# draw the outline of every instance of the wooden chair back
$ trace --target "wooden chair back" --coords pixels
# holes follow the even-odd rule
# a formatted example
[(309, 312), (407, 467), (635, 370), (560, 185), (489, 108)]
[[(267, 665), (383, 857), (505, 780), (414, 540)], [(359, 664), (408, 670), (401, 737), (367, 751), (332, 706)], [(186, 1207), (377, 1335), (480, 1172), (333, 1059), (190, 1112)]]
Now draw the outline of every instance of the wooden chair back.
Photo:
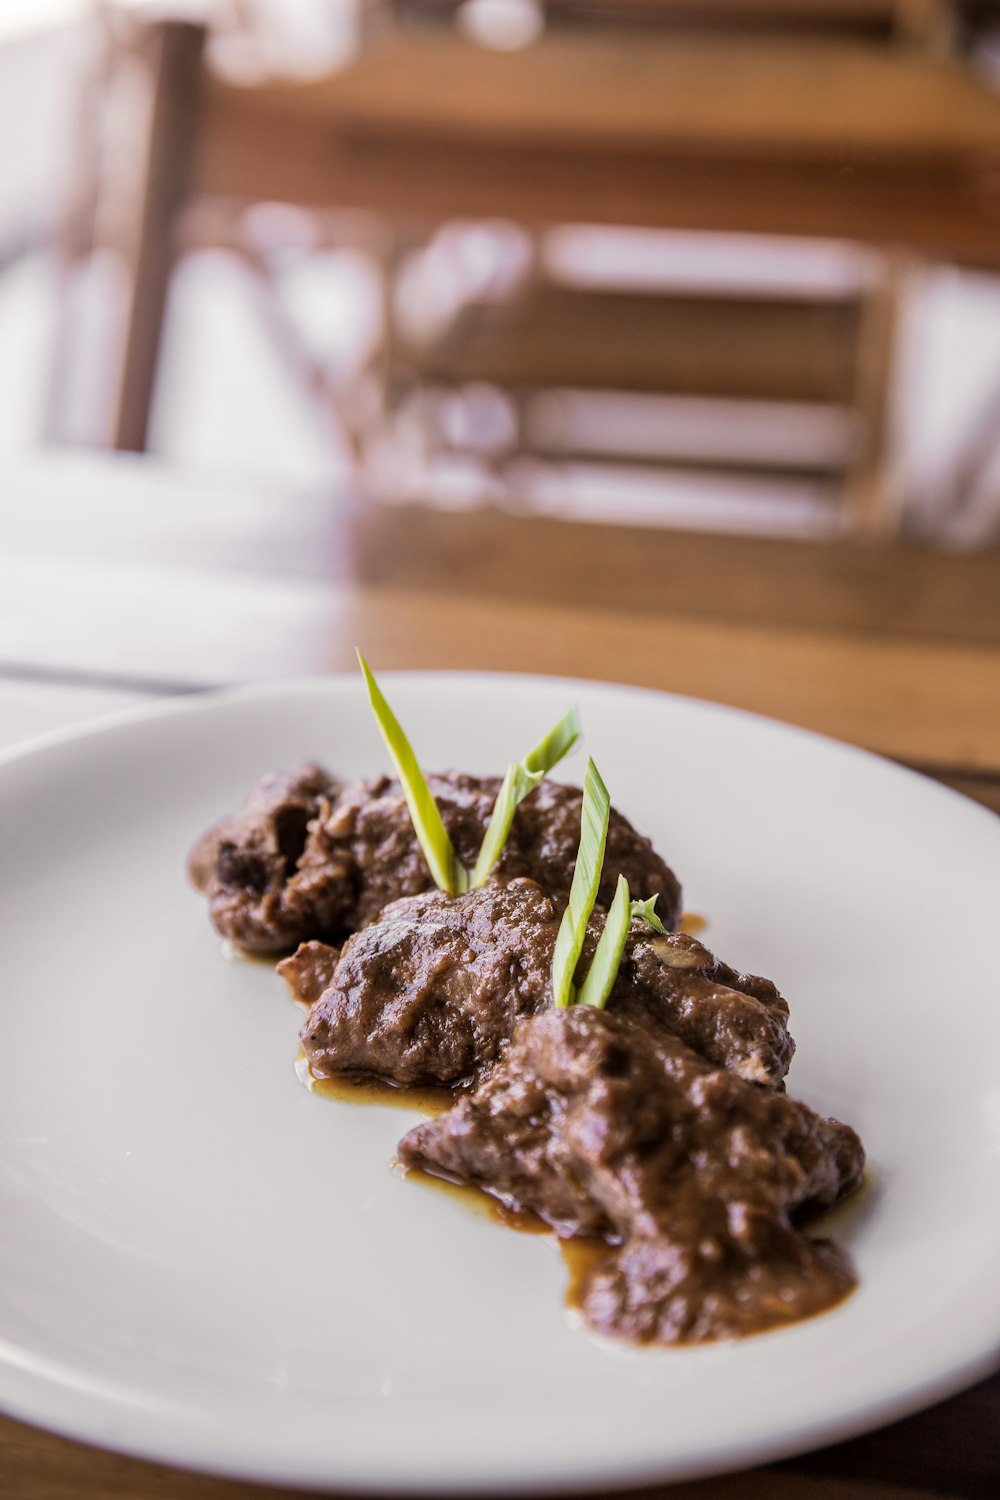
[[(948, 32), (954, 6), (951, 0), (535, 0), (546, 27), (573, 27), (596, 25), (613, 29), (629, 25), (642, 25), (663, 30), (703, 31), (726, 30), (818, 36), (853, 37), (879, 41), (937, 42)], [(453, 20), (476, 0), (393, 0), (392, 11), (402, 22), (439, 24)], [(531, 5), (533, 0), (511, 0), (512, 4)]]
[[(555, 19), (597, 5), (598, 0), (544, 0), (553, 33), (515, 57), (470, 46), (452, 31), (392, 38), (340, 73), (321, 80), (239, 87), (202, 74), (200, 32), (174, 24), (158, 33), (156, 107), (152, 112), (115, 442), (126, 449), (144, 446), (170, 262), (182, 209), (200, 195), (248, 202), (282, 200), (308, 208), (343, 207), (380, 215), (390, 241), (400, 225), (419, 234), (450, 218), (505, 217), (538, 232), (548, 223), (587, 222), (707, 231), (834, 236), (996, 264), (1000, 261), (1000, 219), (989, 171), (1000, 155), (1000, 101), (969, 71), (915, 51), (806, 41), (730, 45), (697, 37), (590, 39)], [(885, 28), (892, 36), (919, 36), (943, 7), (926, 0), (600, 0), (606, 13), (634, 10), (719, 24), (728, 17), (789, 24), (804, 18)], [(895, 292), (890, 288), (835, 320), (829, 342), (836, 381), (844, 366), (843, 327), (861, 330), (860, 379), (870, 417), (869, 472), (879, 461)], [(448, 363), (484, 354), (494, 366), (511, 351), (489, 309), (468, 345), (452, 347)], [(455, 15), (456, 0), (396, 0), (405, 13)], [(700, 389), (730, 387), (714, 368), (697, 374)], [(622, 323), (623, 305), (605, 302), (595, 308)], [(571, 327), (551, 297), (541, 310)], [(855, 512), (875, 517), (880, 506), (866, 501)], [(664, 303), (672, 321), (683, 313)]]

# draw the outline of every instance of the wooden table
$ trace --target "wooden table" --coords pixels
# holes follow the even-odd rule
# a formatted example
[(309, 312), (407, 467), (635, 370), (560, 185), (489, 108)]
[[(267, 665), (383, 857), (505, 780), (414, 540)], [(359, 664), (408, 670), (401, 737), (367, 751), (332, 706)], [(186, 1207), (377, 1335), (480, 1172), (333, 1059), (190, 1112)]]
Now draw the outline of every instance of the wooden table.
[[(724, 701), (842, 737), (918, 768), (1000, 811), (1000, 553), (960, 556), (835, 545), (740, 540), (361, 502), (343, 494), (272, 494), (253, 486), (202, 486), (141, 461), (74, 458), (13, 466), (0, 473), (0, 744), (125, 703), (235, 681), (350, 668), (358, 642), (377, 667), (467, 667), (567, 674), (624, 681)], [(929, 1411), (869, 1435), (751, 1473), (649, 1492), (676, 1500), (893, 1500), (951, 1496), (982, 1500), (1000, 1495), (1000, 1381), (1000, 1374)], [(15, 1500), (244, 1500), (287, 1493), (174, 1471), (92, 1449), (0, 1417), (0, 1495)]]

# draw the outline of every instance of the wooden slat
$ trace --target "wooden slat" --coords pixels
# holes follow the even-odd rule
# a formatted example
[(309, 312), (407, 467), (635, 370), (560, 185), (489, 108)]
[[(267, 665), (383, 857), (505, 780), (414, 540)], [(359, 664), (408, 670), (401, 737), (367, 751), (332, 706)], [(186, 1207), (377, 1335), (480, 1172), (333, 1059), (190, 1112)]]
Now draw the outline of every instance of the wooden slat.
[(1000, 99), (968, 67), (910, 52), (883, 52), (860, 45), (717, 37), (602, 37), (597, 45), (585, 36), (552, 35), (516, 52), (480, 48), (446, 32), (392, 41), (371, 50), (338, 75), (304, 83), (268, 85), (247, 90), (214, 82), (215, 108), (237, 107), (241, 95), (265, 116), (303, 120), (320, 132), (406, 131), (440, 139), (530, 141), (537, 146), (568, 144), (578, 151), (621, 145), (633, 150), (714, 152), (751, 160), (755, 155), (841, 162), (849, 155), (892, 162), (968, 159), (969, 153), (995, 152), (1000, 144)]
[[(703, 24), (771, 25), (826, 29), (854, 28), (887, 30), (895, 24), (902, 8), (898, 0), (542, 0), (546, 19), (559, 21), (575, 14), (593, 12), (616, 21), (638, 13), (665, 24), (686, 20)], [(394, 10), (405, 19), (409, 15), (451, 17), (459, 10), (465, 0), (395, 0)]]
[[(193, 172), (196, 191), (236, 197), (378, 210), (426, 224), (441, 218), (500, 215), (534, 225), (565, 221), (842, 237), (893, 243), (983, 266), (1000, 262), (1000, 195), (993, 166), (1000, 148), (1000, 101), (971, 76), (919, 60), (914, 74), (896, 76), (897, 109), (888, 82), (874, 70), (860, 96), (850, 61), (804, 68), (809, 98), (853, 100), (797, 135), (782, 132), (772, 104), (758, 115), (756, 91), (772, 99), (791, 87), (795, 107), (811, 108), (792, 56), (776, 71), (762, 67), (737, 86), (739, 55), (711, 67), (676, 58), (662, 77), (650, 57), (592, 56), (577, 74), (572, 56), (559, 52), (550, 79), (534, 53), (549, 53), (549, 45), (513, 56), (480, 52), (446, 38), (391, 47), (328, 82), (253, 90), (211, 83)], [(739, 108), (718, 108), (731, 88)], [(565, 115), (554, 109), (558, 95), (569, 97)], [(662, 109), (646, 109), (650, 87)], [(684, 124), (687, 101), (696, 114)]]
[[(848, 459), (818, 458), (814, 463), (777, 454), (772, 458), (760, 454), (741, 456), (689, 451), (681, 445), (668, 451), (626, 452), (603, 445), (562, 444), (529, 436), (518, 446), (513, 463), (536, 460), (548, 466), (556, 465), (586, 468), (591, 477), (598, 467), (611, 471), (608, 488), (617, 487), (621, 472), (643, 473), (650, 477), (660, 475), (683, 483), (707, 475), (714, 479), (730, 476), (736, 483), (768, 481), (768, 498), (788, 499), (788, 512), (800, 498), (799, 486), (809, 486), (810, 507), (817, 503), (831, 511), (823, 535), (834, 536), (843, 532), (844, 476)], [(468, 454), (469, 447), (441, 441), (441, 451)], [(745, 506), (748, 517), (754, 517), (754, 500), (748, 493)], [(613, 501), (608, 508), (616, 509)]]
[(665, 27), (682, 26), (743, 28), (757, 30), (771, 28), (800, 32), (890, 34), (897, 22), (898, 6), (891, 0), (544, 0), (545, 17), (555, 22), (593, 16), (611, 24), (634, 18)]
[[(947, 37), (953, 0), (544, 0), (547, 19), (562, 24), (577, 22), (620, 25), (634, 22), (662, 28), (722, 28), (741, 31), (779, 31), (810, 35), (857, 36), (880, 41), (903, 39), (931, 45)], [(453, 12), (459, 0), (439, 0)]]
[(470, 303), (441, 339), (413, 351), (423, 379), (448, 383), (481, 380), (506, 387), (570, 387), (699, 396), (847, 404), (854, 395), (860, 307), (856, 300), (811, 301), (801, 298), (654, 296), (605, 291), (589, 292), (551, 285), (536, 287), (514, 300)]

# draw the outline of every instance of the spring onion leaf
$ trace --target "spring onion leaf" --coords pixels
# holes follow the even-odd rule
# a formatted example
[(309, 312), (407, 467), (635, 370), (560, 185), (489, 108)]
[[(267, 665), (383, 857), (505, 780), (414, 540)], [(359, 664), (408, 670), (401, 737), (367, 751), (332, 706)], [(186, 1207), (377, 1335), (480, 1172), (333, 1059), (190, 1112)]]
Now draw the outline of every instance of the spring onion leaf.
[(560, 719), (553, 728), (528, 754), (522, 763), (528, 773), (545, 775), (575, 746), (582, 734), (577, 707), (573, 705)]
[(406, 799), (414, 829), (436, 884), (447, 893), (455, 895), (468, 889), (468, 873), (460, 861), (441, 818), (440, 812), (405, 734), (379, 688), (360, 649), (357, 654), (377, 724), (395, 767)]
[(540, 783), (544, 777), (575, 745), (581, 734), (578, 713), (575, 706), (569, 709), (552, 729), (528, 754), (522, 762), (512, 762), (509, 766), (497, 797), (478, 857), (470, 879), (471, 887), (476, 888), (484, 884), (504, 848), (518, 804)]
[(524, 763), (512, 762), (508, 767), (496, 799), (480, 851), (470, 877), (470, 885), (474, 889), (483, 885), (504, 848), (518, 804), (543, 780), (544, 772), (527, 772)]
[(629, 888), (626, 878), (619, 874), (615, 895), (586, 977), (577, 994), (576, 1003), (590, 1005), (603, 1010), (616, 980), (631, 920), (631, 908)]
[(552, 962), (552, 987), (555, 1006), (565, 1006), (574, 1002), (573, 979), (583, 945), (588, 921), (599, 888), (610, 812), (610, 798), (606, 787), (592, 759), (587, 760), (581, 818), (581, 838), (567, 907), (557, 937)]
[(644, 901), (632, 900), (630, 906), (631, 918), (639, 918), (656, 931), (662, 934), (666, 932), (662, 922), (656, 914), (654, 909), (658, 896), (654, 896)]

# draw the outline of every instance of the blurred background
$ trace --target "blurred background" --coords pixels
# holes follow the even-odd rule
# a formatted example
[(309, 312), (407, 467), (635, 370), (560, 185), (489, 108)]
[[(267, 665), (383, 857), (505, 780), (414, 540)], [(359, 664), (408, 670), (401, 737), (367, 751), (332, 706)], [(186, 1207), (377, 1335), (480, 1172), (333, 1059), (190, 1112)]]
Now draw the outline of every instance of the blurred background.
[(503, 509), (639, 525), (797, 537), (900, 536), (963, 550), (990, 546), (1000, 526), (1000, 5), (956, 0), (244, 0), (177, 6), (59, 0), (0, 0), (0, 459), (43, 450), (141, 449), (196, 476), (310, 487), (360, 485), (374, 504)]

